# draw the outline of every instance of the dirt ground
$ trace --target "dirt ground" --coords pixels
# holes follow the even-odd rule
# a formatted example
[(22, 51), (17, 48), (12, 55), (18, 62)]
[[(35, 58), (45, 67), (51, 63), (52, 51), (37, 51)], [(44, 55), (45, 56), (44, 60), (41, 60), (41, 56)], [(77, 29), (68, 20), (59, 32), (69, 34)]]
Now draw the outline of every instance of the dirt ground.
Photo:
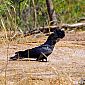
[[(0, 44), (0, 85), (46, 85), (44, 84), (49, 85), (85, 85), (85, 32), (80, 32), (74, 33), (69, 32), (68, 34), (67, 32), (65, 38), (57, 43), (54, 49), (52, 54), (48, 57), (48, 62), (40, 62), (36, 61), (33, 59), (26, 59), (15, 61), (9, 61), (9, 57), (14, 55), (15, 52), (19, 50), (23, 50), (37, 46), (41, 44), (47, 39), (42, 36), (42, 37), (34, 37), (36, 41), (37, 40), (38, 40), (36, 44), (36, 42), (32, 43), (31, 44), (30, 39), (29, 37), (29, 42), (21, 43), (13, 43), (13, 42), (8, 45), (9, 44)], [(8, 60), (7, 62), (7, 58), (8, 56)]]

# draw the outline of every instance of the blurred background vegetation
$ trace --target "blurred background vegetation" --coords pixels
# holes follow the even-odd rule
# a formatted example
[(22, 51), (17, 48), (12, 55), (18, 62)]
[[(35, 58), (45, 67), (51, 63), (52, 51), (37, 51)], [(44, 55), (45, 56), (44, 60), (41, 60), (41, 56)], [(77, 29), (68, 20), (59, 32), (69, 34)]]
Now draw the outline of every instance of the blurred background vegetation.
[[(47, 11), (46, 2), (46, 0), (0, 0), (0, 30), (12, 30), (14, 31), (19, 30), (20, 32), (24, 32), (29, 31), (33, 29), (38, 29), (39, 27), (48, 25), (49, 19)], [(54, 8), (56, 12), (58, 21), (60, 23), (74, 23), (79, 22), (80, 19), (85, 18), (85, 0), (52, 0), (53, 2)]]

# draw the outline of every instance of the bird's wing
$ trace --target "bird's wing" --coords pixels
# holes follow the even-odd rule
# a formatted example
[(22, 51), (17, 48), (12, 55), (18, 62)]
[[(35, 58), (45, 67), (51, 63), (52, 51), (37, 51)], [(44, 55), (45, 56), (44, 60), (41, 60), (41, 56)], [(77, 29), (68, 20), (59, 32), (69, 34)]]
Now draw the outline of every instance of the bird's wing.
[(42, 53), (47, 54), (52, 52), (52, 50), (51, 46), (47, 45), (48, 44), (44, 45), (45, 44), (42, 45), (31, 49), (31, 53), (36, 54), (41, 54)]

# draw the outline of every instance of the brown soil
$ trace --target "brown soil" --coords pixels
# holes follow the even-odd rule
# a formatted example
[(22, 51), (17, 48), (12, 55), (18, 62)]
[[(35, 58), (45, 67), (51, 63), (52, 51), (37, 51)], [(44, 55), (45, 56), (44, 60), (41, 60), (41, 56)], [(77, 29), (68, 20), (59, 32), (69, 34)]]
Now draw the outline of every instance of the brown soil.
[[(32, 43), (29, 41), (30, 42), (21, 43), (17, 44), (13, 42), (9, 44), (9, 46), (6, 44), (0, 44), (0, 85), (46, 85), (44, 84), (49, 85), (80, 85), (82, 79), (83, 83), (85, 80), (85, 32), (79, 32), (77, 33), (66, 33), (66, 37), (64, 39), (57, 43), (52, 54), (48, 57), (48, 62), (40, 62), (36, 61), (33, 59), (26, 59), (15, 61), (8, 61), (8, 64), (7, 61), (7, 55), (9, 59), (9, 57), (14, 55), (15, 52), (19, 50), (23, 50), (37, 46), (43, 43), (46, 39), (47, 38), (42, 36), (37, 38), (36, 37), (34, 41), (36, 41), (36, 42)], [(7, 65), (7, 69), (6, 67)], [(32, 36), (31, 37), (32, 39)], [(37, 39), (37, 41), (36, 40)]]

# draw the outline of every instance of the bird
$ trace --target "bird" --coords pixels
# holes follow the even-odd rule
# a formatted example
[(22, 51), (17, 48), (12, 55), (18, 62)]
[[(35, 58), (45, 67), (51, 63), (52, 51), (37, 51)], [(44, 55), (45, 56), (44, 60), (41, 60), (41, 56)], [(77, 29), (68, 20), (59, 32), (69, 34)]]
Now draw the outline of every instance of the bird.
[(45, 43), (39, 46), (35, 47), (31, 49), (27, 49), (23, 51), (21, 51), (15, 52), (15, 56), (11, 57), (10, 56), (10, 60), (14, 60), (26, 58), (36, 58), (36, 61), (46, 61), (47, 63), (47, 58), (53, 51), (54, 47), (56, 43), (57, 42), (65, 36), (65, 32), (64, 31), (60, 29), (57, 29), (53, 31), (54, 32), (50, 34)]

